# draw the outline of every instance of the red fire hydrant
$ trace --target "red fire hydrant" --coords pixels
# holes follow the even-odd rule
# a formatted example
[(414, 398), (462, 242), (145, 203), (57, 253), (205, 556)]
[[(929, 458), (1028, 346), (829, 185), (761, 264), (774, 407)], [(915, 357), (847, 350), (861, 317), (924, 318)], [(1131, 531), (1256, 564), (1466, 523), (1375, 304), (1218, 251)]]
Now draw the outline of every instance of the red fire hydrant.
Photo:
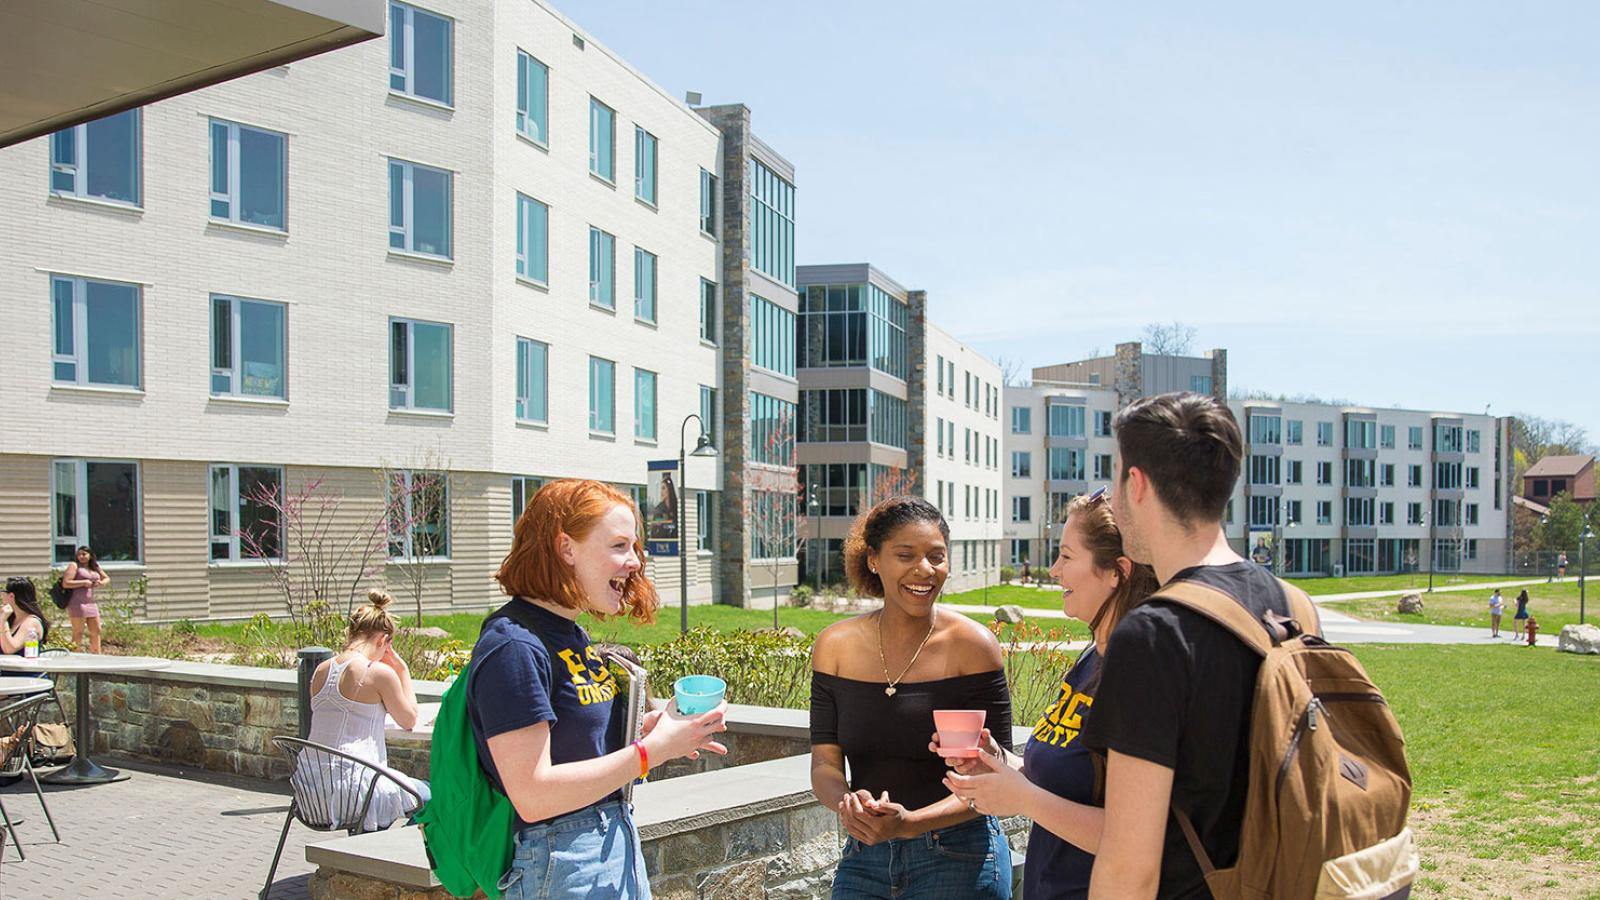
[(1536, 645), (1536, 636), (1538, 632), (1538, 624), (1536, 619), (1530, 615), (1526, 624), (1527, 646), (1532, 647)]

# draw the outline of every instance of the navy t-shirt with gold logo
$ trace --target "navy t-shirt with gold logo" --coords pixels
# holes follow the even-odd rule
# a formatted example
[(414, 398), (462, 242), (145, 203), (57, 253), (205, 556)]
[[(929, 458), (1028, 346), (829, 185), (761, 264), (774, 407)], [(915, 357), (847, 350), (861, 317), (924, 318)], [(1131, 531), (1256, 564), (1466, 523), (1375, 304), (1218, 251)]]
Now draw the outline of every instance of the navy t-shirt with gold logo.
[[(1056, 795), (1078, 803), (1097, 805), (1095, 794), (1095, 770), (1090, 751), (1079, 738), (1091, 706), (1100, 668), (1100, 656), (1091, 644), (1063, 678), (1058, 697), (1037, 722), (1024, 753), (1024, 773), (1030, 781)], [(1094, 856), (1036, 824), (1031, 829), (1025, 863), (1023, 896), (1031, 900), (1064, 900), (1087, 897)]]
[[(497, 788), (505, 790), (488, 748), (489, 738), (543, 722), (550, 723), (550, 757), (553, 765), (600, 757), (607, 752), (607, 730), (618, 685), (593, 647), (586, 632), (573, 621), (520, 599), (513, 599), (486, 620), (474, 649), (468, 676), (468, 711), (480, 762)], [(619, 791), (599, 802), (619, 799)]]

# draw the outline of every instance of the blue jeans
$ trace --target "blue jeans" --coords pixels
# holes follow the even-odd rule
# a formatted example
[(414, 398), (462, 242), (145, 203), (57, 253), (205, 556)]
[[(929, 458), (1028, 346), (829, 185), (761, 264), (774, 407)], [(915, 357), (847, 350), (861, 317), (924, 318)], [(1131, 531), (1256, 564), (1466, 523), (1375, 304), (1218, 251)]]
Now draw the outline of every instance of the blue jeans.
[(498, 884), (507, 900), (559, 900), (563, 898), (591, 898), (595, 900), (650, 900), (651, 895), (638, 833), (628, 807), (622, 801), (612, 801), (572, 812), (543, 824), (527, 826), (516, 832), (512, 864)]
[(831, 893), (834, 900), (865, 898), (885, 900), (1008, 900), (1012, 895), (1012, 867), (1009, 846), (995, 817), (986, 817), (905, 840), (892, 840), (869, 847), (850, 837), (844, 846)]

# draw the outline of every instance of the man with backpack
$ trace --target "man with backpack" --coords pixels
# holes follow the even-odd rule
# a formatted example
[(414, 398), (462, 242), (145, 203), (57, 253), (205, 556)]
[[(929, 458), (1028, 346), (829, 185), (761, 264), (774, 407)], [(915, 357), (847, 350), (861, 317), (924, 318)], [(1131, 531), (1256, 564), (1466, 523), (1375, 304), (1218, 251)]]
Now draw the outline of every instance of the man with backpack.
[[(1415, 862), (1408, 832), (1402, 832), (1410, 788), (1397, 725), (1352, 656), (1299, 633), (1319, 634), (1316, 611), (1305, 595), (1240, 557), (1229, 545), (1221, 521), (1241, 467), (1243, 448), (1239, 426), (1225, 405), (1206, 395), (1187, 393), (1142, 398), (1120, 412), (1115, 423), (1118, 450), (1112, 503), (1129, 557), (1153, 566), (1163, 589), (1122, 619), (1108, 642), (1099, 695), (1081, 737), (1088, 748), (1106, 754), (1104, 828), (1092, 875), (1091, 898), (1309, 897), (1318, 890), (1324, 862), (1387, 839), (1379, 862), (1357, 859), (1353, 881), (1382, 891), (1361, 896), (1404, 896)], [(1325, 723), (1330, 716), (1362, 726), (1359, 747), (1338, 743)], [(1323, 694), (1309, 674), (1324, 670), (1341, 691)], [(1312, 662), (1297, 654), (1322, 654)]]

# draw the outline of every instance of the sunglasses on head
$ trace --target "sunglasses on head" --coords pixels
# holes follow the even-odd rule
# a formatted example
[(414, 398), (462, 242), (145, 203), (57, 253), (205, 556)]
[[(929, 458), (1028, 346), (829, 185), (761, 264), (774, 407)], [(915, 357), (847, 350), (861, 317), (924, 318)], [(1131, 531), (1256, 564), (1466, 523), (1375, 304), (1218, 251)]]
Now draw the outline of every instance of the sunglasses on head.
[(1110, 499), (1110, 494), (1109, 487), (1102, 486), (1088, 495), (1086, 502), (1091, 503)]

